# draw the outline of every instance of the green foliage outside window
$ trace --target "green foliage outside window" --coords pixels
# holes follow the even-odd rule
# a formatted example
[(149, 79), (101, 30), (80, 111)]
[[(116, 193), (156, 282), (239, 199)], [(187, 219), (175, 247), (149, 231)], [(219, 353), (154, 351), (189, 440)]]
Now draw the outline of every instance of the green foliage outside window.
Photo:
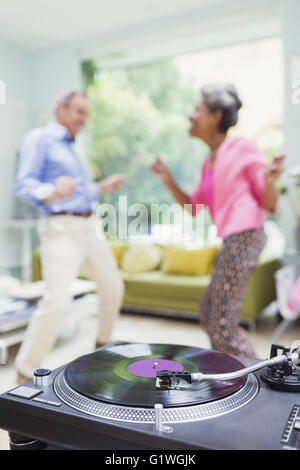
[(192, 86), (183, 83), (172, 61), (135, 68), (99, 72), (97, 79), (88, 86), (88, 94), (91, 108), (89, 123), (87, 127), (88, 153), (95, 177), (100, 178), (106, 177), (113, 173), (126, 173), (127, 180), (122, 193), (128, 196), (129, 203), (147, 203), (174, 202), (165, 187), (152, 173), (149, 169), (157, 152), (170, 168), (174, 176), (186, 191), (190, 191), (196, 183), (200, 173), (201, 164), (207, 149), (205, 145), (190, 138), (188, 134), (188, 114), (192, 112), (198, 97)]

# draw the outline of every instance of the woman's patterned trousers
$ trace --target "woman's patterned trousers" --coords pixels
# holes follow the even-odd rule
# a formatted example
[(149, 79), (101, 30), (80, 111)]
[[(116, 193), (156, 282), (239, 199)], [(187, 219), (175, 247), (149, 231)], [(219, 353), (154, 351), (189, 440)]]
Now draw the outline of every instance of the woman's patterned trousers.
[(233, 235), (224, 240), (224, 246), (217, 260), (211, 283), (204, 294), (203, 299), (200, 304), (200, 319), (201, 323), (205, 328), (210, 338), (212, 349), (239, 356), (250, 357), (255, 357), (255, 353), (250, 342), (248, 335), (244, 329), (239, 326), (239, 317), (246, 295), (249, 280), (258, 260), (265, 243), (265, 237), (264, 228), (241, 232)]

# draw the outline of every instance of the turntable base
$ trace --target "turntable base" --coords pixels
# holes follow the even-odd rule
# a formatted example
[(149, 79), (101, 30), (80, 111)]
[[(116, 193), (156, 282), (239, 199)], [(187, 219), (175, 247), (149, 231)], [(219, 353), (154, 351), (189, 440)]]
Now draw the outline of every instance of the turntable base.
[[(272, 389), (261, 379), (262, 371), (251, 372), (247, 378), (222, 382), (216, 381), (194, 385), (185, 384), (174, 390), (157, 390), (155, 386), (155, 372), (151, 369), (158, 364), (173, 364), (176, 370), (181, 370), (180, 364), (188, 362), (190, 366), (206, 372), (223, 373), (254, 365), (257, 361), (227, 356), (215, 352), (171, 345), (134, 345), (127, 343), (114, 343), (92, 355), (88, 355), (39, 378), (39, 382), (31, 381), (0, 396), (0, 428), (7, 430), (17, 442), (16, 448), (24, 448), (25, 443), (46, 449), (141, 450), (184, 450), (207, 449), (238, 450), (267, 450), (300, 449), (300, 394), (296, 392), (286, 392)], [(157, 405), (162, 406), (162, 423), (169, 426), (157, 427), (156, 415)]]

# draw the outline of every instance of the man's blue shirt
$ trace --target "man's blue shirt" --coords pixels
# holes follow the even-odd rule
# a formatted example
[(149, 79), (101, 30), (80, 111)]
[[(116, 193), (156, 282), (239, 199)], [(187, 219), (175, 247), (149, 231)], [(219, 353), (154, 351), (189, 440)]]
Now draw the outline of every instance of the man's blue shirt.
[[(90, 182), (86, 168), (74, 150), (74, 142), (71, 138), (68, 130), (63, 126), (57, 122), (50, 122), (47, 126), (34, 129), (27, 134), (21, 146), (20, 153), (20, 159), (16, 182), (16, 192), (19, 197), (38, 207), (43, 215), (47, 215), (60, 212), (73, 212), (77, 213), (91, 211), (93, 200), (100, 200), (100, 191), (99, 184)], [(53, 194), (55, 190), (55, 181), (62, 176), (70, 177), (76, 180), (77, 185), (72, 197), (62, 199), (56, 202), (45, 204), (43, 201)]]

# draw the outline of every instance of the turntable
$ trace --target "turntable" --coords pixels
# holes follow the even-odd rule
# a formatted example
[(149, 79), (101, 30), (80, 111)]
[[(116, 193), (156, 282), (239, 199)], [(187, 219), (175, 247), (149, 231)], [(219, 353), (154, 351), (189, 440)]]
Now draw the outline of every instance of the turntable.
[(288, 348), (277, 345), (272, 346), (270, 359), (259, 362), (199, 348), (160, 344), (121, 343), (115, 342), (54, 371), (44, 370), (35, 371), (33, 380), (0, 396), (0, 427), (10, 433), (12, 449), (36, 448), (63, 449), (146, 450), (197, 449), (300, 449), (300, 350), (298, 342)]

